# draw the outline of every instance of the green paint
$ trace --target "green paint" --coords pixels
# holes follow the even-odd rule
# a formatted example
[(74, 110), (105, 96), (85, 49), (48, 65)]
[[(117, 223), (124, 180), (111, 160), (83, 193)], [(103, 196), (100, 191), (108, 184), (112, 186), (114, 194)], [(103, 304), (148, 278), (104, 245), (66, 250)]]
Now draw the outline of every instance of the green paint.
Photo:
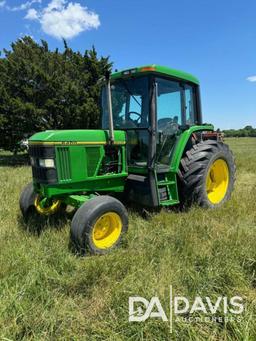
[[(90, 143), (96, 143), (98, 142), (106, 144), (109, 138), (108, 130), (48, 130), (46, 131), (37, 133), (32, 136), (28, 141), (33, 143), (36, 141), (46, 143), (52, 143), (57, 142), (64, 145), (68, 145), (77, 144), (81, 142)], [(114, 136), (116, 142), (125, 144), (126, 139), (125, 132), (121, 131), (115, 131)]]
[(79, 208), (82, 204), (91, 199), (95, 197), (95, 195), (68, 195), (63, 198), (63, 202), (65, 202), (65, 204), (70, 205), (76, 208)]
[(198, 131), (211, 131), (214, 129), (212, 125), (201, 125), (199, 126), (193, 126), (186, 130), (181, 134), (177, 140), (176, 144), (175, 144), (171, 159), (169, 172), (165, 173), (165, 180), (161, 181), (158, 181), (156, 176), (158, 191), (163, 187), (166, 187), (170, 200), (159, 201), (159, 206), (168, 206), (175, 205), (179, 203), (179, 198), (177, 182), (177, 172), (178, 172), (181, 159), (188, 141), (192, 134)]
[(68, 184), (63, 184), (59, 183), (52, 185), (48, 185), (40, 184), (40, 191), (44, 196), (51, 197), (63, 197), (63, 195), (77, 193), (86, 192), (90, 194), (97, 192), (99, 193), (114, 192), (121, 192), (124, 190), (125, 180), (128, 174), (126, 173), (121, 173), (119, 174), (110, 174), (102, 176), (96, 176), (89, 179), (89, 178), (84, 177), (83, 181), (76, 182), (72, 182), (72, 181)]
[[(140, 67), (132, 68), (114, 73), (111, 75), (111, 79), (123, 78), (129, 76), (133, 75), (134, 76), (144, 75), (147, 73), (156, 74), (160, 74), (164, 76), (174, 77), (180, 79), (188, 81), (193, 83), (199, 85), (199, 81), (197, 78), (190, 74), (185, 72), (163, 66), (152, 64), (150, 65), (142, 66)], [(153, 68), (156, 70), (152, 71), (144, 71), (142, 70), (147, 68)], [(134, 70), (132, 71), (134, 72), (127, 75), (124, 73), (130, 70)]]
[[(106, 194), (110, 193), (123, 192), (128, 174), (131, 173), (146, 175), (148, 171), (147, 167), (129, 166), (128, 168), (126, 150), (126, 135), (125, 131), (117, 130), (114, 133), (114, 143), (111, 147), (109, 143), (109, 135), (108, 130), (51, 130), (38, 133), (34, 135), (29, 139), (29, 143), (34, 146), (53, 148), (55, 155), (55, 163), (57, 175), (57, 182), (53, 184), (48, 184), (38, 183), (34, 178), (34, 184), (35, 190), (45, 198), (57, 198), (68, 204), (77, 208), (97, 194)], [(174, 147), (171, 158), (170, 165), (165, 174), (160, 176), (157, 172), (157, 164), (154, 171), (157, 189), (158, 201), (158, 206), (169, 206), (179, 203), (179, 199), (176, 176), (183, 153), (190, 136), (195, 132), (200, 131), (213, 130), (213, 125), (194, 125), (184, 131), (177, 137), (177, 141)], [(158, 74), (171, 78), (175, 78), (191, 82), (198, 85), (199, 81), (193, 76), (184, 72), (152, 64), (144, 67), (139, 67), (132, 69), (132, 76), (136, 77), (146, 73)], [(131, 72), (126, 76), (124, 71), (112, 74), (111, 78), (116, 79), (122, 77), (131, 77)], [(167, 195), (167, 199), (160, 198), (161, 192), (166, 190)], [(110, 154), (108, 148), (113, 148)]]
[(211, 125), (201, 125), (199, 126), (193, 126), (183, 132), (180, 136), (177, 142), (175, 147), (170, 165), (170, 169), (171, 171), (176, 173), (178, 171), (181, 158), (187, 143), (189, 139), (192, 134), (198, 131), (213, 131), (214, 127)]

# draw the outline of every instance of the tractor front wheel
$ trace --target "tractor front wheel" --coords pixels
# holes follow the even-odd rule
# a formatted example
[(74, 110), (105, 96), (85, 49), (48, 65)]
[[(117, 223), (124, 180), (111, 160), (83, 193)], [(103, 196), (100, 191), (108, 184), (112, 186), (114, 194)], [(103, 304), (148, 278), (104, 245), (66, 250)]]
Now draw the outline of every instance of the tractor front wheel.
[(92, 254), (105, 254), (120, 244), (122, 237), (126, 232), (128, 227), (128, 214), (123, 204), (118, 200), (109, 196), (98, 196), (84, 203), (77, 211), (72, 219), (71, 228), (71, 239), (76, 248), (79, 253), (84, 253), (88, 251)]
[(180, 176), (180, 195), (182, 203), (189, 205), (195, 203), (205, 207), (214, 208), (220, 206), (229, 199), (234, 187), (236, 166), (235, 166), (234, 157), (228, 146), (224, 143), (213, 140), (207, 140), (194, 145), (190, 150), (188, 150), (181, 161), (179, 174)]
[(40, 195), (35, 192), (33, 187), (33, 183), (28, 183), (30, 184), (26, 185), (21, 194), (19, 203), (22, 214), (25, 221), (29, 221), (28, 220), (32, 215), (37, 214), (44, 216), (54, 215), (54, 214), (58, 213), (62, 213), (66, 210), (66, 205), (59, 200), (55, 199), (48, 203), (46, 202), (44, 206), (43, 207), (41, 203), (42, 201)]
[(34, 192), (33, 183), (30, 183), (26, 185), (22, 191), (19, 202), (21, 211), (24, 219), (26, 222), (34, 211), (35, 211), (35, 207), (34, 204), (37, 194)]

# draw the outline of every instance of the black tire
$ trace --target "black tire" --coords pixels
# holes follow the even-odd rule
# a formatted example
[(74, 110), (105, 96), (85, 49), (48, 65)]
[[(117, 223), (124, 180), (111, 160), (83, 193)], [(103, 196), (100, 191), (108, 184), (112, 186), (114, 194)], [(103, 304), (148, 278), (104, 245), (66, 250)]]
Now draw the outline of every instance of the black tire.
[[(87, 250), (92, 254), (106, 254), (111, 250), (119, 245), (122, 239), (123, 235), (127, 232), (128, 226), (128, 214), (126, 209), (122, 203), (118, 200), (112, 197), (108, 196), (99, 196), (92, 199), (85, 203), (78, 209), (73, 218), (71, 224), (71, 240), (77, 252), (84, 254)], [(113, 212), (119, 216), (121, 220), (121, 232), (118, 238), (114, 244), (109, 247), (105, 248), (100, 248), (94, 243), (93, 238), (93, 230), (96, 222), (105, 214), (109, 213)]]
[[(38, 213), (35, 207), (35, 200), (37, 195), (38, 194), (34, 192), (33, 183), (31, 182), (25, 186), (21, 194), (19, 202), (21, 211), (24, 219), (26, 223), (28, 221), (30, 217), (41, 216), (45, 216), (39, 213)], [(65, 214), (67, 205), (65, 203), (61, 203), (61, 204), (57, 212), (53, 214), (56, 218), (60, 217), (60, 218)]]
[(27, 184), (22, 191), (19, 202), (20, 208), (24, 219), (26, 222), (29, 218), (32, 212), (35, 211), (35, 207), (34, 204), (36, 196), (36, 194), (34, 191), (33, 184), (32, 182), (28, 184)]
[[(186, 152), (180, 163), (179, 176), (179, 188), (180, 200), (184, 206), (189, 206), (195, 203), (203, 207), (209, 208), (213, 208), (221, 206), (225, 202), (230, 199), (232, 193), (234, 188), (235, 176), (236, 167), (234, 157), (232, 152), (226, 144), (212, 140), (206, 140), (194, 145), (191, 149)], [(214, 203), (209, 200), (209, 196), (207, 193), (207, 188), (206, 183), (209, 170), (215, 161), (220, 159), (225, 161), (228, 169), (229, 179), (226, 191), (224, 197), (220, 202)]]

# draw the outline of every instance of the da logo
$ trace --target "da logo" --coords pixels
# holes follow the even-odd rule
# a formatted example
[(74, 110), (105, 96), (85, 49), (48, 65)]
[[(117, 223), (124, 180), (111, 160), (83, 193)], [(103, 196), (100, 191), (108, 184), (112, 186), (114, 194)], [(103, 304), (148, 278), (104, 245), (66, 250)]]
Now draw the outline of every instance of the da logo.
[[(146, 299), (142, 297), (136, 296), (138, 297), (129, 297), (129, 321), (132, 322), (142, 322), (148, 319), (149, 317), (154, 318), (160, 318), (164, 321), (168, 321), (167, 317), (163, 309), (158, 297), (152, 297), (150, 301), (150, 302)], [(143, 312), (143, 308), (141, 307), (141, 303), (144, 307), (144, 314)], [(137, 305), (137, 309), (135, 309), (135, 305)], [(137, 304), (140, 303), (140, 305)]]

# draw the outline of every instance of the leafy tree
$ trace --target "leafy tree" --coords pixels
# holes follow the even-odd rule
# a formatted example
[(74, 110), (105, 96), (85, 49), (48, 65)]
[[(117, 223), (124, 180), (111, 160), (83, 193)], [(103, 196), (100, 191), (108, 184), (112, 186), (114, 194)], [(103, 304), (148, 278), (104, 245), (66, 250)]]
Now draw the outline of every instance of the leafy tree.
[(234, 130), (236, 129), (225, 130), (223, 131), (226, 137), (256, 137), (256, 128), (254, 128), (251, 126), (247, 126), (242, 129)]
[(43, 41), (39, 44), (30, 37), (25, 37), (12, 44), (10, 51), (4, 50), (4, 58), (0, 59), (0, 148), (16, 152), (19, 148), (19, 141), (31, 135), (35, 132), (47, 129), (72, 129), (97, 128), (99, 123), (99, 90), (98, 80), (112, 67), (108, 57), (98, 58), (97, 53), (94, 47), (83, 54), (73, 51), (64, 40), (64, 51), (50, 51), (47, 42)]

